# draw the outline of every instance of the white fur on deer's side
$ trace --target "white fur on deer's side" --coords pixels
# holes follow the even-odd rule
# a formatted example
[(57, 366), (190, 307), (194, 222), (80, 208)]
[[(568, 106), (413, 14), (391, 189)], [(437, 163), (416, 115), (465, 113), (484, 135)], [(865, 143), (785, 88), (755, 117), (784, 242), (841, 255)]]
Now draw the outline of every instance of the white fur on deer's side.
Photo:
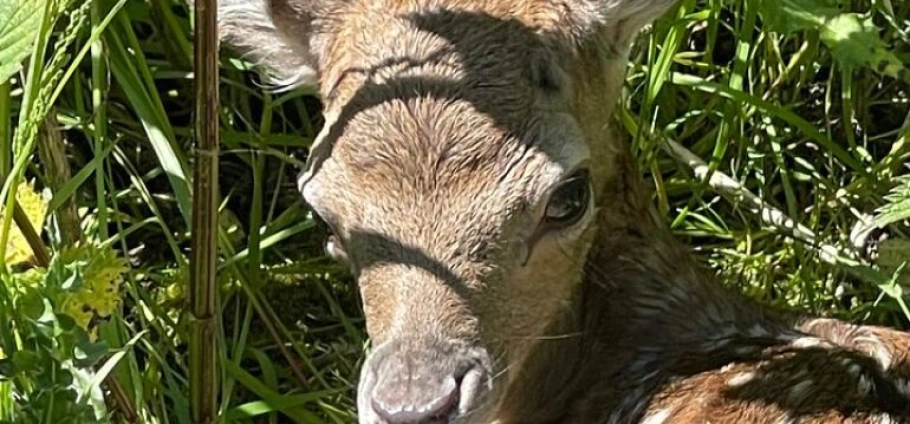
[(672, 411), (669, 409), (663, 409), (647, 416), (642, 422), (641, 424), (663, 424), (671, 415)]

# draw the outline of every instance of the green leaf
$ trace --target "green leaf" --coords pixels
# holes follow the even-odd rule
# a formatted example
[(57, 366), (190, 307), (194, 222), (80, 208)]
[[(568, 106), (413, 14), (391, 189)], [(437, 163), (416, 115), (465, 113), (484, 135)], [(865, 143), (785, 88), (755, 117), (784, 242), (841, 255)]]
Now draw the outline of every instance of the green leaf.
[(68, 392), (75, 395), (72, 401), (80, 404), (71, 407), (82, 409), (82, 415), (85, 417), (79, 421), (85, 423), (85, 418), (89, 418), (90, 413), (87, 407), (90, 407), (94, 414), (95, 419), (102, 419), (106, 413), (106, 409), (103, 392), (98, 386), (93, 384), (96, 373), (92, 368), (88, 367), (75, 366), (69, 363), (64, 363), (64, 367), (73, 375), (73, 380)]
[(13, 363), (11, 358), (4, 358), (0, 360), (0, 382), (10, 379), (14, 377), (14, 373), (15, 367)]
[(15, 352), (12, 358), (13, 373), (32, 373), (39, 374), (43, 369), (42, 357), (37, 352), (33, 352), (29, 350), (20, 350)]
[(883, 241), (879, 247), (879, 253), (877, 263), (883, 271), (893, 275), (901, 274), (897, 279), (898, 283), (905, 285), (910, 286), (910, 273), (905, 272), (899, 273), (900, 270), (910, 262), (910, 240), (898, 239), (889, 239)]
[(0, 0), (0, 83), (4, 82), (20, 70), (22, 61), (31, 53), (33, 44), (40, 30), (43, 11), (43, 0)]
[(865, 66), (869, 66), (884, 74), (897, 78), (904, 64), (890, 51), (879, 35), (879, 30), (871, 20), (855, 13), (843, 13), (828, 19), (820, 29), (820, 38), (828, 47), (835, 58), (840, 64), (848, 69), (853, 69)]
[(82, 368), (94, 366), (97, 362), (110, 352), (108, 345), (104, 342), (92, 343), (87, 339), (78, 341), (73, 353), (74, 362), (76, 366)]
[(827, 136), (820, 132), (818, 128), (795, 113), (779, 105), (738, 90), (734, 90), (727, 86), (692, 75), (673, 72), (671, 80), (673, 84), (693, 87), (701, 91), (722, 96), (743, 104), (751, 105), (763, 110), (795, 127), (819, 144), (854, 171), (858, 173), (864, 172), (862, 164), (850, 153)]
[(840, 0), (763, 0), (759, 9), (766, 29), (772, 31), (785, 34), (811, 29), (816, 29), (823, 25), (825, 21), (839, 15), (844, 2)]
[[(318, 418), (310, 412), (305, 409), (299, 407), (301, 398), (289, 398), (278, 393), (266, 384), (245, 371), (232, 361), (224, 361), (223, 366), (227, 374), (236, 379), (248, 389), (260, 397), (263, 403), (265, 408), (270, 408), (270, 411), (276, 411), (281, 412), (296, 422), (319, 422)], [(259, 414), (264, 407), (256, 405), (253, 410), (236, 410), (231, 413), (232, 416), (242, 417), (251, 414)], [(313, 399), (307, 398), (306, 401), (310, 401)]]
[(849, 70), (861, 67), (869, 67), (882, 74), (899, 79), (908, 79), (907, 71), (902, 61), (889, 48), (879, 35), (879, 30), (872, 21), (872, 17), (854, 13), (844, 13), (845, 5), (843, 0), (762, 0), (760, 9), (765, 29), (783, 34), (788, 34), (800, 31), (817, 30), (821, 41), (830, 49), (832, 55), (839, 64)]
[(903, 295), (903, 288), (899, 283), (904, 267), (908, 264), (904, 262), (894, 270), (892, 275), (885, 284), (880, 285), (883, 292), (895, 299), (901, 300)]
[(878, 214), (874, 219), (874, 224), (879, 227), (884, 227), (900, 221), (910, 220), (910, 176), (904, 176), (899, 178), (897, 184), (885, 198), (888, 202), (878, 210)]
[(191, 184), (186, 172), (190, 167), (184, 153), (177, 142), (166, 112), (155, 88), (151, 73), (145, 63), (144, 53), (134, 35), (128, 19), (125, 15), (119, 15), (106, 35), (106, 41), (111, 45), (111, 71), (122, 87), (146, 133), (148, 140), (160, 163), (173, 189), (178, 208), (182, 213), (186, 223), (191, 222)]

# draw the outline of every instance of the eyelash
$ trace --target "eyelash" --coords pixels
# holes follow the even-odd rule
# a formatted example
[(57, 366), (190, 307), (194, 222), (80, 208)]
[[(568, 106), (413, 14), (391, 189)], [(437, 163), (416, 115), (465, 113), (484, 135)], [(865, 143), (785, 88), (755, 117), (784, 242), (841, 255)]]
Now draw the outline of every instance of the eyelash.
[[(590, 206), (592, 197), (589, 173), (585, 168), (574, 173), (563, 181), (553, 192), (547, 202), (544, 214), (543, 223), (549, 226), (557, 228), (563, 228), (572, 226), (578, 223), (585, 215)], [(551, 217), (548, 214), (551, 207), (558, 207), (561, 206), (568, 206), (569, 212), (562, 215)], [(563, 200), (564, 204), (555, 203)], [(559, 196), (567, 197), (561, 199)], [(571, 190), (566, 192), (563, 190)]]

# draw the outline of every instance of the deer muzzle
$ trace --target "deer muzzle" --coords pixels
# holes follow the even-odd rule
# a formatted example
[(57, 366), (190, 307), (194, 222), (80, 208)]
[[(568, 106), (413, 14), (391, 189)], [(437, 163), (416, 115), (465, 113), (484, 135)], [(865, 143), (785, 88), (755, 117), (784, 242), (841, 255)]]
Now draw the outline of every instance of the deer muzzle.
[(368, 357), (363, 367), (358, 392), (358, 407), (361, 424), (384, 424), (465, 423), (474, 422), (471, 416), (478, 416), (491, 390), (492, 379), (491, 360), (485, 349), (447, 343), (426, 343), (415, 345), (391, 341), (378, 346)]

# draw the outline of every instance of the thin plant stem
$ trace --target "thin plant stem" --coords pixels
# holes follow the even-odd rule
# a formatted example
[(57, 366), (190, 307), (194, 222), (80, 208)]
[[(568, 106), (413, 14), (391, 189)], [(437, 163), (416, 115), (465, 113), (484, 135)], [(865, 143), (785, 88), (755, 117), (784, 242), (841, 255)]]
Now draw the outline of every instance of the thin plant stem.
[(192, 422), (199, 424), (218, 423), (219, 346), (216, 308), (218, 304), (217, 270), (218, 232), (218, 154), (219, 124), (218, 59), (217, 4), (215, 0), (197, 0), (194, 5), (195, 40), (194, 44), (196, 144), (193, 183), (192, 234), (192, 249), (190, 261), (190, 302), (192, 322), (189, 352), (190, 359), (189, 372), (190, 405)]

